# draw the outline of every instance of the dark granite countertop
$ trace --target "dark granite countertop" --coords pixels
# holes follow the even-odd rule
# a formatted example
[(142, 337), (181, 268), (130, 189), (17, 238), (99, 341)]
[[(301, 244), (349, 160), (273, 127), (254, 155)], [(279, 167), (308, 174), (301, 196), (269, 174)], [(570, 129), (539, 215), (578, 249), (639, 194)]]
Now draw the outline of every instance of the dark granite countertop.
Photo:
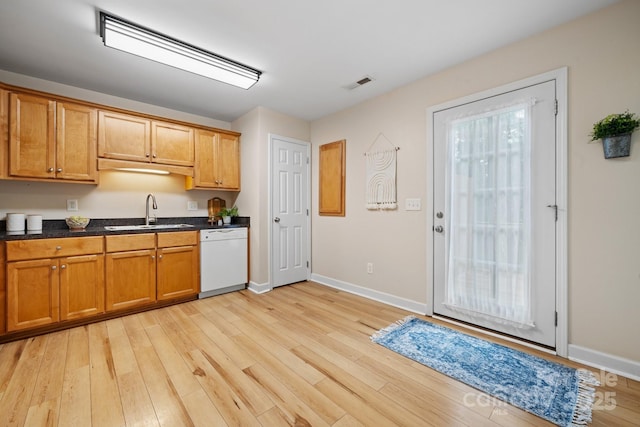
[(207, 217), (173, 217), (169, 218), (158, 218), (156, 224), (190, 224), (194, 227), (171, 229), (150, 229), (109, 231), (103, 227), (108, 226), (135, 225), (144, 225), (144, 218), (92, 219), (86, 229), (79, 231), (71, 231), (64, 220), (43, 220), (43, 231), (6, 232), (6, 221), (0, 221), (0, 241), (34, 239), (75, 237), (146, 233), (186, 231), (195, 231), (205, 229), (215, 229), (249, 227), (250, 223), (250, 217), (232, 217), (232, 224), (220, 226), (209, 224)]

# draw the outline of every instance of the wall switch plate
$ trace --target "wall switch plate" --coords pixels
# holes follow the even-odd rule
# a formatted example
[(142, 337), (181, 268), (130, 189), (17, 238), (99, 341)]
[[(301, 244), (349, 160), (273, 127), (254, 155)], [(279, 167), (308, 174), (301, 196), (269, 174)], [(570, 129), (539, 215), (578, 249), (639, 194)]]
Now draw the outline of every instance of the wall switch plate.
[(187, 201), (187, 210), (190, 211), (194, 211), (198, 210), (198, 202), (196, 201)]
[(71, 200), (66, 200), (66, 210), (69, 211), (77, 211), (79, 210), (78, 201), (79, 200), (73, 199)]
[(405, 210), (408, 211), (420, 211), (421, 209), (421, 199), (419, 198), (407, 198), (405, 201)]
[(373, 274), (373, 263), (367, 263), (367, 273), (369, 274)]

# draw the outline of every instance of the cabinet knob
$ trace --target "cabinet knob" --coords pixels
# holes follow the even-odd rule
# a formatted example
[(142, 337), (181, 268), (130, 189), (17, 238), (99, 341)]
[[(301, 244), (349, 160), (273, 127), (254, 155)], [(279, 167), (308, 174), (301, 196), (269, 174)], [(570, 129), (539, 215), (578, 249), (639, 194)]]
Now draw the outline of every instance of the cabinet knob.
[(155, 158), (158, 156), (154, 153), (152, 157)]
[(145, 155), (147, 158), (151, 156), (150, 155), (149, 153), (145, 153)]
[(56, 246), (56, 248), (54, 249), (58, 250), (58, 251), (62, 249), (62, 247), (60, 246)]
[(52, 270), (56, 270), (57, 268), (58, 267), (54, 265), (52, 266), (51, 267)]
[(155, 258), (155, 256), (152, 255), (151, 258), (153, 261)]
[(161, 259), (163, 258), (163, 255), (159, 255), (158, 258)]
[(66, 269), (67, 266), (64, 264), (63, 264), (59, 267), (62, 269)]
[(52, 173), (54, 169), (51, 167), (47, 169), (47, 172), (51, 173), (51, 171)]
[(57, 170), (55, 170), (59, 173), (62, 172), (62, 168), (57, 168)]

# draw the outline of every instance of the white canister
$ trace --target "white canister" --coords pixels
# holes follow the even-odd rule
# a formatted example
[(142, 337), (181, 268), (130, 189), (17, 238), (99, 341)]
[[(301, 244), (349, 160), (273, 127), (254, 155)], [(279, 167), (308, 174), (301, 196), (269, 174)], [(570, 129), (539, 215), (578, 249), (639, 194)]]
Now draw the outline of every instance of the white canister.
[(10, 232), (21, 231), (25, 231), (25, 214), (21, 213), (7, 213), (6, 218), (6, 230)]
[(42, 231), (42, 222), (43, 218), (42, 215), (36, 214), (29, 214), (31, 215), (27, 215), (27, 220), (26, 218), (27, 226), (27, 231)]

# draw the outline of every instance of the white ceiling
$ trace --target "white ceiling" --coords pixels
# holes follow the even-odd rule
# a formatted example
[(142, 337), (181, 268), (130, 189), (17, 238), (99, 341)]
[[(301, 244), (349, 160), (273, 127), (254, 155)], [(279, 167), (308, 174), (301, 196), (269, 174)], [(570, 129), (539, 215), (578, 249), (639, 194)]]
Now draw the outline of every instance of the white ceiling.
[[(301, 119), (312, 120), (340, 110), (476, 56), (550, 28), (610, 4), (617, 0), (406, 0), (385, 1), (351, 0), (0, 0), (0, 69), (226, 121), (234, 120), (257, 106), (263, 106)], [(105, 47), (99, 35), (98, 10), (103, 10), (170, 36), (264, 71), (261, 80), (250, 90), (240, 89)], [(346, 87), (365, 76), (371, 76), (374, 81), (351, 91)]]

